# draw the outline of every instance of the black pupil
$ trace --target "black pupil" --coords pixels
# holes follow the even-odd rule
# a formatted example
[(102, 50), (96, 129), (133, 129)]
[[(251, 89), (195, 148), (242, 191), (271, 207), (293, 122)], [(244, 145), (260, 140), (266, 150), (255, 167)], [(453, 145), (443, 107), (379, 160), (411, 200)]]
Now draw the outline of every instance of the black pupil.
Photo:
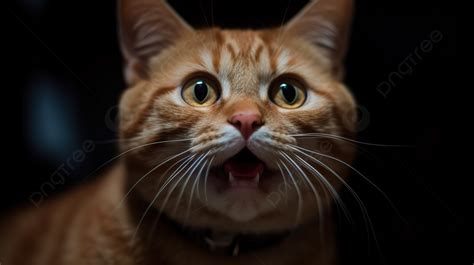
[(296, 89), (290, 84), (284, 83), (280, 85), (280, 88), (285, 99), (288, 104), (293, 104), (296, 99), (297, 94)]
[(206, 99), (208, 95), (208, 88), (207, 84), (203, 81), (197, 81), (194, 87), (194, 95), (197, 101), (200, 102), (204, 102)]

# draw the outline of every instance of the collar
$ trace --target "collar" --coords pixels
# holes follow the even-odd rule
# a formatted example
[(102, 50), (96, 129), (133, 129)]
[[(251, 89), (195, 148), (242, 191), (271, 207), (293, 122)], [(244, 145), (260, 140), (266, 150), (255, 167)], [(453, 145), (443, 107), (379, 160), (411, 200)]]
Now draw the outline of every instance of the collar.
[(171, 219), (165, 215), (162, 216), (164, 222), (168, 223), (176, 232), (185, 238), (206, 249), (212, 253), (229, 256), (235, 256), (263, 249), (272, 247), (277, 245), (292, 233), (292, 231), (275, 232), (258, 234), (244, 233), (234, 233), (223, 231), (214, 231), (210, 229), (202, 228), (194, 228), (185, 226)]

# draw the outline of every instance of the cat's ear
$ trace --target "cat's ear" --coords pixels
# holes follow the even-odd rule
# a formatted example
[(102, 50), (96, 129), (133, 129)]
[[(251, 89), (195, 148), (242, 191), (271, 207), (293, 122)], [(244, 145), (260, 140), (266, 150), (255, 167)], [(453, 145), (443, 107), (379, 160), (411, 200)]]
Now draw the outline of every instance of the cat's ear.
[(336, 71), (341, 65), (346, 52), (347, 43), (352, 19), (352, 0), (312, 0), (292, 19), (285, 25), (286, 32), (296, 35), (323, 49), (332, 61)]
[(141, 79), (147, 78), (149, 62), (150, 58), (158, 54), (171, 45), (179, 38), (194, 31), (164, 0), (120, 0), (118, 4), (119, 33), (121, 49), (125, 60), (125, 77), (128, 84), (131, 84)]

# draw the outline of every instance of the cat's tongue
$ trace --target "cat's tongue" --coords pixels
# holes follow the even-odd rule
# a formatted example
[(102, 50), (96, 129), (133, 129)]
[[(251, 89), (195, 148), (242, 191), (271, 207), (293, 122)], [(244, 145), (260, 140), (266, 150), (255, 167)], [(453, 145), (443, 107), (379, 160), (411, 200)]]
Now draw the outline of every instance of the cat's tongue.
[(229, 178), (229, 182), (232, 187), (250, 187), (254, 188), (258, 187), (259, 180), (264, 170), (264, 165), (262, 161), (261, 161), (248, 151), (244, 150), (240, 154), (224, 163), (224, 169), (227, 174)]

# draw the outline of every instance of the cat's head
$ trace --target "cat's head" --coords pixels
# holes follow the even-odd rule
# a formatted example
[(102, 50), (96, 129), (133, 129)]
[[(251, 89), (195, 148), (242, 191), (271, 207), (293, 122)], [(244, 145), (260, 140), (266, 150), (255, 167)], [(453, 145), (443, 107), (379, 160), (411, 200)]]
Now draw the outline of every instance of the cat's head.
[(351, 95), (341, 81), (343, 74), (342, 62), (345, 54), (352, 11), (351, 0), (322, 0), (311, 2), (295, 17), (282, 27), (263, 30), (251, 30), (193, 29), (164, 2), (157, 0), (123, 0), (119, 5), (121, 46), (125, 59), (125, 73), (129, 88), (124, 92), (120, 105), (120, 131), (122, 151), (130, 150), (125, 158), (129, 186), (144, 202), (164, 211), (167, 216), (186, 225), (238, 231), (257, 231), (289, 228), (316, 218), (325, 212), (346, 175), (343, 164), (334, 159), (350, 161), (353, 153), (351, 145), (340, 137), (350, 137), (354, 128), (355, 104)]

